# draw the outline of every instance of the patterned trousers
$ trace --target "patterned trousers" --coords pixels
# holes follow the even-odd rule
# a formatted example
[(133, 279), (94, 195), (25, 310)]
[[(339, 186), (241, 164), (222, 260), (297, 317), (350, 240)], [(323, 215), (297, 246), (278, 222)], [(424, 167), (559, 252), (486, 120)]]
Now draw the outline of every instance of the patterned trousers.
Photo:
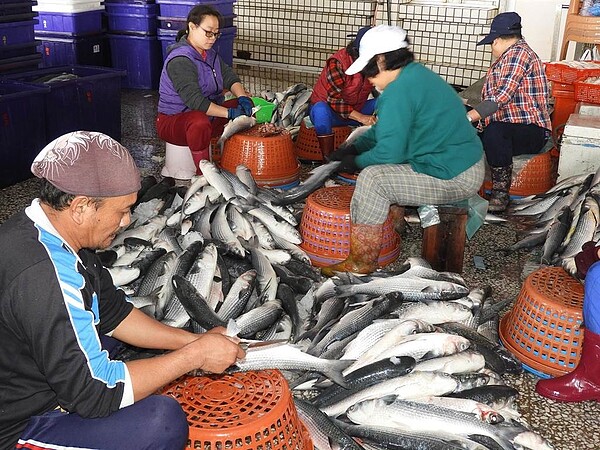
[(438, 205), (452, 203), (472, 197), (479, 191), (484, 179), (484, 156), (481, 160), (454, 178), (446, 180), (415, 172), (409, 164), (395, 164), (373, 165), (362, 169), (357, 179), (355, 190), (352, 198), (350, 207), (351, 219), (353, 223), (374, 225), (383, 223), (386, 219), (391, 204), (398, 204), (404, 206)]

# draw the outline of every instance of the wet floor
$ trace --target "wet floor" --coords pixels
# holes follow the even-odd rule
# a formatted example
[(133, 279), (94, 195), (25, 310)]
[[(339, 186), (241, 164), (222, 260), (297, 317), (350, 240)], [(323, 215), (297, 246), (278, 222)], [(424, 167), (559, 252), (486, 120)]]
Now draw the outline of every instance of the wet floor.
[[(600, 450), (600, 403), (588, 402), (576, 404), (563, 404), (550, 401), (538, 396), (534, 390), (537, 377), (527, 372), (519, 376), (507, 376), (506, 380), (520, 391), (518, 407), (531, 428), (550, 440), (556, 450)], [(483, 225), (473, 238), (466, 243), (464, 259), (463, 275), (470, 289), (490, 285), (493, 297), (499, 299), (516, 299), (520, 291), (524, 277), (535, 268), (536, 252), (520, 251), (506, 256), (501, 250), (508, 247), (515, 242), (518, 225)], [(157, 100), (157, 91), (124, 90), (122, 96), (122, 143), (130, 150), (144, 175), (158, 175), (164, 158), (164, 143), (157, 138), (154, 126)], [(0, 190), (0, 223), (15, 212), (23, 208), (36, 196), (38, 185), (36, 179), (30, 179)], [(412, 225), (406, 231), (399, 262), (410, 256), (420, 256), (422, 231), (418, 225)], [(486, 269), (475, 269), (474, 256), (482, 256)]]

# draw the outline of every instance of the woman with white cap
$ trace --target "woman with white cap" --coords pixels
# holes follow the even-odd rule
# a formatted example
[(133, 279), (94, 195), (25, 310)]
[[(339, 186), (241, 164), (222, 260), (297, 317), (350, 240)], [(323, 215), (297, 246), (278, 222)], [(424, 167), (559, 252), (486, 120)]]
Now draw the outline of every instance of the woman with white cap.
[(455, 90), (438, 75), (414, 60), (405, 31), (401, 27), (383, 25), (372, 28), (362, 37), (359, 57), (345, 73), (350, 74), (362, 72), (381, 94), (378, 98), (378, 121), (352, 145), (336, 150), (329, 158), (333, 160), (342, 160), (339, 171), (350, 172), (362, 169), (358, 177), (350, 208), (351, 221), (350, 254), (346, 260), (322, 270), (326, 276), (338, 271), (369, 273), (376, 269), (383, 238), (383, 225), (393, 204), (414, 206), (453, 203), (473, 196), (480, 188), (484, 175), (483, 149), (475, 130), (465, 118), (465, 109)]

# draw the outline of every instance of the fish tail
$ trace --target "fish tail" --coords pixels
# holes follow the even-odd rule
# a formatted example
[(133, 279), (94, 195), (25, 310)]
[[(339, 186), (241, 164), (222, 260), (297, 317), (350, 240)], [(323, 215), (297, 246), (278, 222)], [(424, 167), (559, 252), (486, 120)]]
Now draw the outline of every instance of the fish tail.
[(349, 388), (348, 384), (342, 372), (345, 369), (355, 362), (352, 360), (336, 360), (329, 366), (327, 370), (322, 373), (328, 377), (328, 378), (337, 384), (345, 388)]

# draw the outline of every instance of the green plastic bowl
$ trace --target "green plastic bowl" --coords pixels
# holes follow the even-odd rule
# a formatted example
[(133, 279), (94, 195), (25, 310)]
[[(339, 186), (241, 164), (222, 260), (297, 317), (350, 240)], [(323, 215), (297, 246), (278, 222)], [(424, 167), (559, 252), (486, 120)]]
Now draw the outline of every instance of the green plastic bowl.
[(260, 106), (260, 109), (255, 113), (255, 117), (258, 123), (266, 123), (270, 122), (274, 111), (275, 106), (274, 104), (263, 99), (259, 97), (252, 97), (252, 99), (254, 106)]

